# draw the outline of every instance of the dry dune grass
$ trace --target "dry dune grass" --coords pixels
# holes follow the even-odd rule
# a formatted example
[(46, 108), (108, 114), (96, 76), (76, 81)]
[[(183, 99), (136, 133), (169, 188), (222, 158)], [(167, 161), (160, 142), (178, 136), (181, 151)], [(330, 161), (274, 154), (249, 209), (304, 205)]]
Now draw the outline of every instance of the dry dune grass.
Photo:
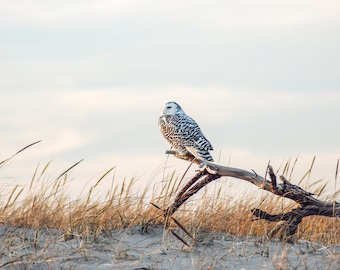
[[(57, 230), (62, 232), (61, 236), (65, 242), (80, 238), (85, 239), (92, 237), (94, 242), (103, 235), (108, 235), (114, 230), (133, 228), (143, 233), (158, 224), (164, 224), (162, 213), (150, 204), (150, 200), (159, 206), (165, 208), (173, 198), (181, 180), (173, 175), (165, 181), (159, 192), (152, 199), (148, 197), (150, 186), (136, 196), (133, 189), (135, 178), (113, 186), (101, 200), (92, 197), (99, 185), (115, 168), (110, 169), (97, 180), (83, 197), (72, 201), (67, 193), (68, 175), (69, 169), (52, 182), (44, 177), (49, 167), (48, 164), (41, 168), (38, 167), (29, 185), (25, 188), (17, 186), (11, 188), (4, 186), (0, 188), (0, 225), (11, 228), (23, 228), (32, 230), (30, 243), (39, 243), (42, 230)], [(268, 212), (275, 213), (282, 211), (286, 211), (295, 206), (293, 202), (268, 194), (259, 199), (252, 197), (242, 198), (242, 203), (231, 202), (228, 198), (222, 196), (223, 190), (217, 190), (213, 194), (209, 194), (209, 188), (207, 188), (193, 197), (175, 213), (176, 218), (199, 240), (202, 235), (217, 233), (222, 233), (239, 237), (248, 236), (265, 236), (275, 225), (262, 220), (255, 221), (250, 211), (255, 205)], [(340, 244), (340, 224), (337, 218), (325, 218), (318, 216), (306, 218), (299, 227), (297, 235), (299, 239), (330, 244)], [(0, 168), (5, 165), (8, 159), (0, 163)], [(324, 186), (313, 191), (320, 191)]]
[[(67, 173), (52, 182), (45, 181), (43, 176), (47, 169), (48, 165), (42, 169), (40, 174), (34, 176), (25, 193), (23, 187), (15, 186), (14, 188), (2, 187), (1, 191), (0, 212), (0, 223), (12, 226), (34, 228), (49, 228), (62, 229), (71, 234), (73, 232), (97, 235), (104, 231), (108, 230), (138, 226), (145, 229), (150, 225), (163, 223), (161, 212), (149, 204), (150, 200), (146, 195), (149, 191), (145, 189), (141, 196), (136, 196), (132, 188), (135, 180), (125, 181), (109, 190), (102, 200), (92, 199), (92, 195), (99, 184), (112, 169), (108, 171), (94, 184), (83, 198), (71, 201), (67, 193)], [(224, 232), (236, 235), (250, 235), (261, 236), (273, 228), (274, 224), (261, 220), (255, 221), (250, 211), (254, 206), (260, 204), (262, 209), (271, 213), (277, 213), (286, 211), (295, 206), (294, 202), (288, 202), (284, 199), (268, 194), (263, 202), (258, 202), (255, 197), (242, 198), (242, 204), (232, 202), (226, 198), (221, 198), (219, 194), (208, 195), (207, 188), (203, 192), (196, 195), (178, 210), (175, 215), (185, 227), (194, 231), (201, 230), (207, 230)], [(298, 231), (298, 238), (331, 243), (340, 243), (340, 223), (335, 219), (317, 216), (305, 218)], [(172, 199), (178, 183), (177, 179), (173, 178), (168, 180), (161, 190), (159, 196), (150, 199), (161, 207), (166, 207)]]

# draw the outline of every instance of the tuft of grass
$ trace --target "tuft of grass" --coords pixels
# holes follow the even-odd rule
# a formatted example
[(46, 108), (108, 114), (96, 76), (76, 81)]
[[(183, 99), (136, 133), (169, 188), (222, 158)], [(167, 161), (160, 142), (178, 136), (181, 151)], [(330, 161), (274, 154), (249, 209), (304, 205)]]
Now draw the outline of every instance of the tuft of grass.
[[(136, 178), (125, 180), (120, 183), (115, 182), (113, 177), (111, 187), (104, 196), (99, 199), (95, 195), (100, 184), (115, 173), (115, 168), (110, 168), (96, 180), (87, 193), (82, 195), (79, 199), (72, 200), (67, 189), (69, 184), (68, 173), (82, 161), (79, 161), (66, 170), (55, 179), (51, 180), (46, 176), (50, 163), (43, 166), (38, 164), (31, 181), (27, 187), (15, 186), (11, 188), (6, 186), (0, 187), (0, 224), (17, 227), (30, 228), (36, 232), (35, 238), (38, 238), (40, 229), (60, 229), (64, 231), (64, 240), (68, 240), (80, 237), (86, 238), (92, 235), (95, 239), (102, 234), (109, 234), (111, 230), (136, 227), (143, 233), (147, 231), (150, 225), (164, 223), (164, 218), (159, 210), (150, 205), (150, 200), (164, 209), (170, 204), (180, 186), (184, 184), (184, 176), (180, 177), (174, 172), (160, 180), (157, 189), (150, 184), (143, 190), (135, 193)], [(279, 213), (286, 212), (296, 206), (294, 202), (267, 193), (245, 194), (238, 200), (232, 200), (222, 185), (218, 186), (211, 193), (211, 186), (208, 186), (190, 199), (175, 213), (176, 219), (180, 220), (181, 224), (195, 235), (208, 231), (217, 231), (239, 236), (245, 236), (250, 235), (261, 236), (272, 230), (275, 224), (262, 220), (255, 221), (250, 209), (258, 207), (270, 213)], [(305, 218), (299, 227), (298, 235), (300, 239), (330, 243), (340, 243), (340, 224), (336, 218), (326, 218), (318, 216)], [(320, 180), (306, 187), (310, 191), (320, 195), (326, 187)], [(287, 162), (283, 170), (285, 174), (292, 175), (292, 171), (297, 164), (297, 159), (291, 164)], [(315, 159), (314, 157), (311, 167), (298, 183), (309, 182), (309, 178)], [(0, 169), (9, 160), (8, 159), (0, 163)], [(152, 198), (147, 196), (152, 191)], [(335, 173), (337, 178), (338, 165)], [(260, 194), (266, 194), (260, 198)]]

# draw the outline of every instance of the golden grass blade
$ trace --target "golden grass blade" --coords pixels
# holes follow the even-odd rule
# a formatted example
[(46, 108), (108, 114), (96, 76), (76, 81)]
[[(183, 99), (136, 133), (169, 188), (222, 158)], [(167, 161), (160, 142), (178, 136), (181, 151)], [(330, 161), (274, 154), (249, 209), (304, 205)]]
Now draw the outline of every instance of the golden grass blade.
[(6, 204), (3, 209), (3, 212), (6, 210), (11, 201), (11, 199), (13, 195), (18, 187), (18, 185), (16, 185), (12, 191), (8, 199)]
[(21, 189), (15, 197), (13, 201), (12, 200), (13, 195), (14, 195), (16, 190), (17, 190), (19, 186), (17, 184), (13, 189), (9, 197), (5, 206), (4, 207), (2, 212), (4, 213), (4, 212), (10, 204), (15, 202), (22, 192), (23, 192), (24, 188)]
[(32, 188), (33, 184), (36, 177), (37, 173), (40, 163), (39, 161), (38, 165), (37, 165), (31, 180), (29, 188), (29, 192)]
[(308, 170), (301, 179), (298, 183), (298, 185), (302, 185), (301, 184), (306, 177), (309, 176), (310, 176), (312, 170), (314, 165), (315, 159), (316, 161), (316, 156), (314, 156), (310, 167)]
[(86, 200), (86, 204), (87, 206), (90, 202), (93, 189), (93, 187), (91, 187), (88, 193), (88, 195)]
[(320, 180), (317, 180), (312, 183), (307, 187), (305, 188), (307, 189), (311, 192), (314, 193), (316, 193), (311, 190), (312, 188), (313, 187), (324, 181), (323, 179), (318, 179)]
[(20, 153), (30, 147), (41, 142), (43, 140), (38, 140), (40, 141), (37, 141), (26, 146), (18, 151), (13, 155), (11, 157), (0, 162), (0, 168), (13, 158)]
[(283, 173), (281, 174), (286, 175), (288, 173), (291, 160), (290, 158), (286, 163), (284, 169), (283, 168)]
[(43, 140), (39, 140), (39, 141), (34, 142), (28, 145), (16, 152), (13, 156), (13, 157), (18, 154), (30, 147), (41, 142)]
[(23, 192), (24, 188), (23, 186), (21, 189), (17, 194), (13, 200), (12, 203), (15, 203), (22, 192)]
[(102, 175), (98, 180), (93, 187), (93, 188), (97, 188), (96, 187), (111, 171), (116, 167), (113, 167), (111, 168)]
[(85, 159), (81, 159), (81, 160), (77, 162), (66, 170), (56, 178), (56, 180), (60, 178), (76, 166), (84, 160)]
[(175, 192), (176, 194), (183, 180), (191, 166), (195, 163), (192, 162), (190, 163), (189, 164), (181, 178), (176, 188)]
[(124, 197), (123, 196), (123, 195), (125, 188), (125, 178), (122, 184), (120, 194), (120, 198)]
[(336, 198), (339, 194), (340, 196), (340, 190), (338, 190), (334, 193), (333, 197)]
[[(165, 172), (166, 168), (169, 158), (170, 155), (166, 155), (166, 159), (164, 165), (162, 179), (163, 181), (165, 178)], [(173, 147), (169, 148), (172, 149), (172, 148)]]
[(133, 185), (135, 181), (135, 178), (132, 178), (129, 183), (126, 189), (125, 193), (125, 197), (128, 198), (131, 191)]
[(337, 188), (336, 182), (337, 183), (338, 172), (339, 168), (339, 158), (337, 161), (335, 175), (335, 181), (334, 188), (335, 192)]
[(40, 174), (39, 178), (40, 178), (44, 175), (51, 163), (51, 161), (49, 161), (44, 167)]
[(288, 176), (289, 182), (292, 178), (292, 175), (293, 173), (298, 160), (298, 156), (297, 156), (294, 162), (290, 172), (289, 177)]
[(161, 194), (164, 196), (171, 196), (173, 194), (174, 190), (175, 184), (177, 181), (175, 178), (175, 171), (173, 171), (171, 175), (170, 179), (167, 180), (167, 184), (163, 187)]
[(45, 173), (47, 170), (51, 162), (50, 160), (44, 167), (41, 172), (38, 178), (37, 177), (38, 170), (40, 166), (40, 161), (38, 164), (32, 177), (32, 179), (30, 183), (29, 190), (29, 192), (32, 188), (35, 181), (39, 181)]
[(322, 192), (323, 192), (327, 185), (327, 183), (325, 184), (321, 187), (318, 189), (317, 189), (311, 193), (317, 194), (315, 195), (320, 196)]

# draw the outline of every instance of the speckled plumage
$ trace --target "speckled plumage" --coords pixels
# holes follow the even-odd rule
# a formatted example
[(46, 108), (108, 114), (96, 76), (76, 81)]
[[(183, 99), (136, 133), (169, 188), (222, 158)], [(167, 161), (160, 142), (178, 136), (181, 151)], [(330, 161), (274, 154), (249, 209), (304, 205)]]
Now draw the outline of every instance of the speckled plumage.
[(192, 118), (187, 115), (177, 103), (173, 102), (167, 102), (162, 109), (161, 112), (158, 123), (160, 130), (164, 137), (170, 144), (174, 148), (179, 152), (184, 155), (189, 153), (199, 159), (213, 162), (213, 159), (208, 150), (213, 150), (211, 143), (206, 139), (197, 123)]

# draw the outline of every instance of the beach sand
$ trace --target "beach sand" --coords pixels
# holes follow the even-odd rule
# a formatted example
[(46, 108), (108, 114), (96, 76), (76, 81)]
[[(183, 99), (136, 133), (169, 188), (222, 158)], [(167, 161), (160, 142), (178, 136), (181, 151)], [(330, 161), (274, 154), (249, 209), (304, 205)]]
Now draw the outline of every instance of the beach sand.
[[(265, 237), (243, 236), (234, 236), (219, 232), (201, 232), (194, 234), (195, 242), (192, 247), (187, 247), (161, 225), (155, 225), (148, 228), (147, 232), (141, 232), (139, 228), (135, 227), (107, 232), (100, 232), (96, 238), (92, 235), (79, 235), (75, 232), (65, 234), (63, 230), (33, 229), (18, 228), (7, 226), (0, 226), (0, 246), (1, 256), (0, 263), (1, 269), (108, 269), (235, 269), (340, 269), (340, 246), (311, 242), (300, 240), (293, 244), (289, 243), (283, 243), (275, 239), (270, 240)], [(188, 242), (192, 243), (191, 239), (185, 238)], [(181, 235), (182, 231), (176, 230)]]

